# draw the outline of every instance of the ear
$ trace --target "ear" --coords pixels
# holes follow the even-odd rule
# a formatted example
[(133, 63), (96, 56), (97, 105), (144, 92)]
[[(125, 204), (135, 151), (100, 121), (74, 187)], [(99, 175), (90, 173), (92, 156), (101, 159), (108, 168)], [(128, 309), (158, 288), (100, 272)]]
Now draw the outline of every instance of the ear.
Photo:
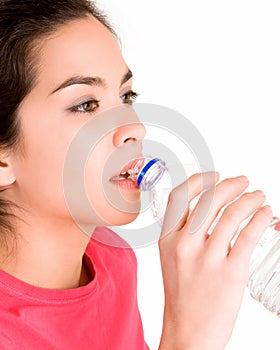
[(14, 174), (12, 166), (8, 157), (6, 158), (0, 158), (0, 187), (4, 187), (10, 185), (14, 183), (16, 179)]

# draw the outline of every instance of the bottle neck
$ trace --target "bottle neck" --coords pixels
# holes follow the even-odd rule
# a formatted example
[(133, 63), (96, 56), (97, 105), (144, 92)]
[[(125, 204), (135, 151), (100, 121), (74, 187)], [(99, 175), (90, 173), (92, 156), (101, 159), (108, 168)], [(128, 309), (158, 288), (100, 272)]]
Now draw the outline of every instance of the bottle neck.
[(147, 160), (142, 168), (141, 168), (137, 177), (137, 183), (141, 190), (146, 191), (148, 191), (152, 189), (158, 182), (167, 169), (164, 161), (161, 160), (157, 158), (155, 158)]

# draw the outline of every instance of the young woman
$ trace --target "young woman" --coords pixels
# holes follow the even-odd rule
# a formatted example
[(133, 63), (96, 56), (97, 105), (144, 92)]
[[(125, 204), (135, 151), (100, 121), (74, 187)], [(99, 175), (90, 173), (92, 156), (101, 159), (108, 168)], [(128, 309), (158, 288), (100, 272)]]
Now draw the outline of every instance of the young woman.
[[(136, 289), (136, 263), (133, 251), (102, 243), (94, 237), (105, 235), (124, 244), (106, 225), (121, 225), (136, 219), (139, 210), (140, 192), (136, 186), (113, 185), (110, 179), (141, 154), (141, 141), (145, 135), (145, 127), (134, 117), (133, 123), (128, 123), (129, 116), (114, 120), (114, 126), (104, 132), (107, 121), (101, 112), (133, 102), (132, 75), (121, 54), (116, 36), (106, 19), (93, 4), (85, 0), (0, 0), (0, 7), (0, 213), (1, 242), (0, 281), (0, 349), (147, 349), (137, 304)], [(165, 306), (160, 349), (205, 349), (218, 350), (224, 348), (231, 334), (247, 281), (249, 260), (255, 245), (271, 220), (270, 206), (263, 206), (266, 196), (260, 191), (245, 193), (249, 181), (244, 176), (224, 180), (218, 183), (218, 174), (212, 182), (213, 173), (203, 175), (209, 189), (202, 194), (201, 175), (197, 173), (173, 190), (167, 209), (162, 233), (164, 237), (159, 243), (165, 294)], [(64, 161), (69, 146), (77, 133), (89, 120), (95, 121), (94, 137), (99, 141), (89, 156), (85, 173), (85, 186), (88, 198), (96, 214), (91, 217), (81, 215), (80, 220), (92, 228), (92, 237), (84, 232), (73, 219), (65, 200), (62, 179)], [(189, 234), (193, 220), (203, 214), (204, 205), (215, 186), (213, 204), (207, 218), (194, 235)], [(121, 210), (105, 198), (111, 190), (115, 200), (126, 201), (128, 210)], [(184, 215), (170, 231), (172, 217), (184, 204)], [(201, 194), (197, 205), (192, 212), (184, 200), (188, 189), (189, 201)], [(105, 177), (103, 171), (106, 161), (115, 151), (117, 156)], [(230, 244), (240, 225), (251, 216), (250, 221), (244, 226), (232, 248)], [(207, 231), (224, 207), (223, 213), (210, 236)]]

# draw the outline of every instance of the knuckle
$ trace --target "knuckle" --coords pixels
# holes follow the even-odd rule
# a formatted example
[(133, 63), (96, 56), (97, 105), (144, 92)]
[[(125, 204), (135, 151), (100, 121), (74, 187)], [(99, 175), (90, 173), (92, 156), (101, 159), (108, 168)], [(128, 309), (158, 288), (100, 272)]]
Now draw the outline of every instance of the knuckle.
[(248, 245), (253, 246), (257, 244), (257, 240), (254, 234), (253, 236), (250, 230), (251, 229), (246, 228), (241, 231), (243, 232), (239, 234), (239, 239), (242, 245)]
[(191, 251), (188, 246), (185, 242), (180, 241), (177, 245), (176, 245), (174, 254), (176, 262), (177, 261), (180, 265), (180, 263), (184, 263), (191, 255)]
[(233, 224), (235, 223), (239, 223), (239, 222), (242, 217), (242, 213), (240, 209), (238, 207), (234, 206), (228, 206), (224, 211), (223, 215), (225, 219), (229, 222)]
[(246, 237), (246, 245), (249, 247), (255, 248), (257, 245), (259, 241), (260, 237), (257, 235), (253, 235), (249, 233), (248, 233)]
[(175, 255), (176, 261), (181, 261), (185, 260), (185, 258), (187, 254), (186, 249), (182, 244), (178, 244), (175, 249)]
[(259, 205), (265, 201), (266, 197), (264, 193), (264, 192), (258, 190), (258, 191), (251, 192), (247, 192), (242, 195), (242, 200), (243, 198), (244, 203), (253, 207), (259, 206)]

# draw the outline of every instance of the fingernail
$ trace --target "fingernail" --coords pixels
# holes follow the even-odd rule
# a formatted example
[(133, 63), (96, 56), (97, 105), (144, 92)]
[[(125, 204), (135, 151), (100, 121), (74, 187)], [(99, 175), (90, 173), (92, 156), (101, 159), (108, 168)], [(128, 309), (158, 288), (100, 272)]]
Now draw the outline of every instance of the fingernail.
[(249, 182), (247, 177), (245, 176), (239, 176), (235, 178), (242, 182), (247, 183)]
[(263, 197), (265, 197), (265, 196), (264, 192), (260, 190), (256, 190), (255, 192), (254, 190), (254, 193)]

